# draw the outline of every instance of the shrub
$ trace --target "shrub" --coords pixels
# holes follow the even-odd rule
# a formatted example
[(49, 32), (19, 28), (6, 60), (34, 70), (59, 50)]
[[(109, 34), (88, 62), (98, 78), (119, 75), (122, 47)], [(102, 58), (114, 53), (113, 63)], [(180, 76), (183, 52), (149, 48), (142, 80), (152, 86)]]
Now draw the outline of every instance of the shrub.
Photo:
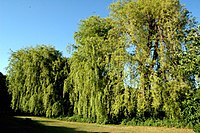
[(199, 127), (200, 119), (200, 89), (196, 89), (198, 90), (191, 91), (193, 92), (187, 96), (189, 97), (185, 100), (184, 100), (183, 104), (183, 108), (184, 108), (182, 112), (182, 116), (183, 116), (182, 120), (185, 124), (186, 122), (186, 126), (193, 127), (195, 132), (200, 132), (200, 125)]
[(200, 133), (200, 123), (199, 123), (195, 125), (193, 129), (195, 133)]

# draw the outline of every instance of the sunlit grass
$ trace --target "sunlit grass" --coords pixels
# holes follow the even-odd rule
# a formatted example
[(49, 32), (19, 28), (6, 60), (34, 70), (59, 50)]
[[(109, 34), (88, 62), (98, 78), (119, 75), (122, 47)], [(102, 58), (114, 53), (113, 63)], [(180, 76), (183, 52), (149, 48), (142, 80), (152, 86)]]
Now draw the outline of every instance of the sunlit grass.
[(191, 129), (171, 128), (161, 127), (157, 127), (139, 126), (132, 126), (114, 125), (105, 125), (86, 123), (73, 122), (69, 122), (61, 120), (52, 119), (41, 117), (33, 117), (19, 116), (16, 118), (29, 118), (34, 122), (38, 123), (38, 124), (42, 125), (41, 127), (43, 131), (51, 133), (55, 132), (55, 133), (74, 132), (123, 132), (142, 133), (193, 133), (193, 130)]

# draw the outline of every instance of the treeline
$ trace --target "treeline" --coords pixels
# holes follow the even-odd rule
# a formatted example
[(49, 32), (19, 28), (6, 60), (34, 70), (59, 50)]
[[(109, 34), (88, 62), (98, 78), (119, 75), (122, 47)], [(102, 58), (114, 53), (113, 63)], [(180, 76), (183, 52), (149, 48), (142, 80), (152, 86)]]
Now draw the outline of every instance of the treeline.
[(200, 27), (187, 9), (182, 6), (178, 0), (126, 0), (116, 2), (110, 5), (110, 16), (106, 18), (101, 18), (97, 16), (92, 16), (85, 20), (82, 20), (79, 29), (74, 36), (76, 44), (72, 45), (74, 52), (70, 58), (63, 57), (62, 54), (53, 47), (44, 45), (22, 49), (12, 53), (10, 57), (10, 62), (7, 70), (8, 90), (12, 97), (11, 106), (16, 111), (20, 111), (36, 115), (44, 115), (48, 117), (67, 116), (76, 116), (100, 123), (119, 123), (125, 119), (129, 120), (134, 119), (146, 120), (147, 119), (161, 119), (180, 120), (193, 125), (198, 125), (200, 118), (200, 93), (199, 89), (200, 73)]

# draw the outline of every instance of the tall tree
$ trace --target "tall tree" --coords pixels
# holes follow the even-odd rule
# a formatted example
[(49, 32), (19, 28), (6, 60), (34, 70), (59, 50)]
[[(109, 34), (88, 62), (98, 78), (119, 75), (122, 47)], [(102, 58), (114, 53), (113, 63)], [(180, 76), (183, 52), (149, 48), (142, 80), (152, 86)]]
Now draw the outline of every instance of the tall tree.
[(130, 47), (132, 51), (129, 51), (131, 58), (128, 58), (130, 63), (129, 67), (135, 69), (130, 73), (133, 83), (137, 88), (136, 98), (137, 102), (137, 115), (140, 117), (147, 117), (164, 115), (169, 118), (177, 118), (181, 116), (181, 101), (185, 96), (184, 94), (188, 92), (191, 88), (191, 87), (186, 80), (185, 75), (181, 73), (180, 62), (180, 54), (186, 50), (186, 44), (183, 40), (187, 34), (184, 30), (192, 28), (195, 24), (192, 18), (190, 18), (189, 13), (180, 3), (179, 0), (122, 0), (124, 1), (119, 1), (111, 5), (111, 17), (118, 22), (118, 26), (123, 34), (124, 38), (124, 42), (126, 42), (126, 47)]

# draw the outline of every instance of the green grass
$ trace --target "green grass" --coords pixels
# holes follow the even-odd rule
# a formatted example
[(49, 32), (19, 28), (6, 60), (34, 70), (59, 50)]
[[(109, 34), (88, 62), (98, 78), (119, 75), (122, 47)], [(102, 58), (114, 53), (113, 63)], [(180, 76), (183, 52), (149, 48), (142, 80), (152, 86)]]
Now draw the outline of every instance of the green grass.
[(191, 129), (172, 128), (160, 127), (137, 126), (133, 126), (113, 125), (104, 125), (88, 123), (73, 122), (69, 122), (62, 120), (51, 119), (42, 117), (21, 116), (17, 116), (15, 117), (5, 117), (0, 119), (0, 125), (1, 131), (16, 133), (18, 132), (23, 133), (66, 133), (83, 132), (87, 133), (88, 132), (122, 132), (143, 133), (189, 133), (193, 133), (193, 130)]

